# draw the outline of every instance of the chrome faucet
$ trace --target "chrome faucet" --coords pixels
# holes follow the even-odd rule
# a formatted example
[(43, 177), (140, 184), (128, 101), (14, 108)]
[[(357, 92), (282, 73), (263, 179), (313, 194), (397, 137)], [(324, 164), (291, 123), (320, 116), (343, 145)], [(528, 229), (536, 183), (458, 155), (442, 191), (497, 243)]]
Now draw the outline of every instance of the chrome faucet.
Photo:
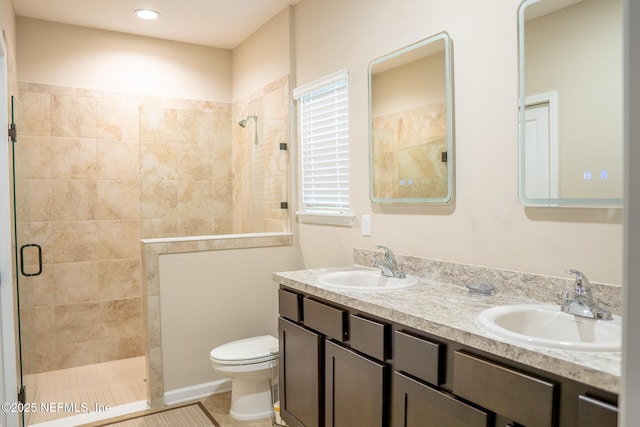
[(394, 255), (392, 251), (388, 248), (384, 246), (378, 245), (374, 248), (384, 250), (385, 254), (385, 259), (382, 263), (377, 260), (374, 260), (373, 265), (375, 267), (379, 267), (383, 276), (397, 278), (405, 278), (406, 274), (398, 269), (397, 263)]
[(591, 291), (591, 285), (587, 277), (581, 271), (569, 269), (565, 272), (575, 275), (574, 289), (566, 291), (562, 300), (561, 307), (561, 311), (571, 314), (595, 319), (608, 320), (612, 320), (612, 313), (598, 305), (593, 299)]

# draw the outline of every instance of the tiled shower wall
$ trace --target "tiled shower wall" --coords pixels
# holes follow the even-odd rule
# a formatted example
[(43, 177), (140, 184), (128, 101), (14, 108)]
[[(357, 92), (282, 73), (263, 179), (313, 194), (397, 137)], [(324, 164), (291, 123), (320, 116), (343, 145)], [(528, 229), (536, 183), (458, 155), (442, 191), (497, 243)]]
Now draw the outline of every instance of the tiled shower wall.
[[(19, 88), (20, 109), (17, 119), (19, 141), (16, 147), (16, 198), (19, 244), (38, 243), (43, 249), (43, 271), (40, 276), (20, 277), (20, 300), (24, 371), (28, 374), (136, 356), (144, 354), (141, 277), (140, 238), (221, 234), (272, 230), (251, 228), (246, 224), (288, 230), (287, 218), (279, 208), (260, 208), (261, 221), (250, 221), (254, 212), (240, 205), (257, 180), (268, 181), (273, 170), (289, 171), (280, 162), (264, 157), (265, 166), (255, 164), (255, 156), (234, 155), (244, 144), (233, 142), (237, 121), (232, 117), (230, 104), (136, 96), (21, 82)], [(266, 171), (261, 177), (250, 173), (246, 184), (235, 192), (236, 179), (233, 170), (237, 166)], [(25, 249), (25, 269), (27, 273), (37, 270), (34, 247)], [(284, 78), (275, 83), (275, 91), (282, 90), (288, 118), (288, 79)], [(271, 85), (256, 98), (270, 99)], [(288, 123), (283, 138), (288, 144)], [(241, 207), (236, 220), (236, 199)], [(246, 172), (238, 171), (236, 175), (244, 177)]]
[[(288, 232), (288, 210), (281, 207), (281, 202), (288, 202), (288, 179), (290, 167), (289, 144), (289, 81), (288, 76), (277, 80), (242, 99), (235, 101), (232, 108), (234, 121), (232, 125), (233, 137), (233, 203), (234, 209), (233, 224), (235, 233), (266, 232)], [(236, 123), (250, 115), (258, 115), (258, 120), (249, 119), (244, 129)]]

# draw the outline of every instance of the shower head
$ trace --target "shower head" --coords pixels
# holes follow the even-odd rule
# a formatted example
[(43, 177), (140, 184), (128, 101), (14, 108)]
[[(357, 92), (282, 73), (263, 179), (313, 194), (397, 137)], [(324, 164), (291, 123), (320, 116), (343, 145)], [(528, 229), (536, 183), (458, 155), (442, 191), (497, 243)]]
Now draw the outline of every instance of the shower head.
[(257, 121), (257, 115), (249, 115), (251, 116), (247, 116), (244, 120), (243, 118), (238, 124), (240, 127), (245, 128), (249, 119), (253, 119)]

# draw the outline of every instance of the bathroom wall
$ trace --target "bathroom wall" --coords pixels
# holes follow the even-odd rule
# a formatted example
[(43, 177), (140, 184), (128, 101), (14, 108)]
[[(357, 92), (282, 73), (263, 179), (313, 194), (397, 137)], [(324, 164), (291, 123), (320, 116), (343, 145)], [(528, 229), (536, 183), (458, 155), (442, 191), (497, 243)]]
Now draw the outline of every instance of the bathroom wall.
[[(536, 209), (523, 207), (518, 200), (517, 105), (517, 16), (518, 0), (465, 1), (455, 2), (444, 0), (389, 2), (382, 0), (354, 0), (347, 2), (336, 0), (305, 0), (294, 8), (297, 83), (301, 85), (341, 69), (349, 69), (352, 209), (358, 218), (363, 214), (371, 214), (372, 237), (362, 237), (359, 219), (352, 229), (299, 223), (301, 249), (307, 267), (350, 264), (354, 247), (370, 248), (377, 244), (384, 244), (403, 254), (563, 277), (565, 268), (576, 268), (584, 271), (592, 280), (622, 285), (622, 214), (620, 209)], [(448, 207), (375, 205), (369, 202), (367, 66), (372, 59), (442, 31), (448, 31), (453, 43), (455, 138), (455, 200)]]
[(234, 49), (231, 54), (232, 99), (235, 102), (243, 98), (250, 97), (257, 89), (268, 85), (291, 72), (291, 63), (293, 59), (291, 55), (290, 33), (290, 22), (293, 12), (291, 6), (281, 12), (260, 28), (253, 34)]
[(0, 28), (4, 31), (3, 35), (7, 44), (8, 49), (14, 57), (15, 61), (16, 45), (16, 20), (14, 11), (13, 0), (0, 0)]
[(269, 334), (277, 336), (277, 284), (271, 280), (271, 272), (299, 269), (301, 264), (294, 246), (236, 249), (204, 252), (160, 255), (160, 294), (162, 337), (162, 355), (165, 393), (183, 388), (223, 380), (224, 377), (214, 372), (207, 355), (215, 347), (230, 341), (248, 337)]
[(23, 81), (128, 93), (221, 102), (231, 102), (231, 52), (227, 50), (113, 32), (22, 17), (17, 17), (17, 48), (18, 78)]
[[(290, 202), (290, 183), (289, 178), (291, 165), (290, 122), (290, 88), (293, 77), (290, 73), (291, 66), (290, 21), (293, 8), (287, 8), (265, 24), (232, 51), (233, 104), (232, 109), (233, 121), (232, 134), (234, 146), (232, 172), (233, 176), (234, 232), (239, 233), (271, 231), (289, 231), (289, 210), (281, 208), (281, 202)], [(258, 115), (258, 120), (248, 120), (246, 128), (234, 125), (249, 115)], [(286, 149), (281, 149), (281, 144), (286, 144)], [(263, 163), (260, 159), (269, 159)]]
[[(142, 238), (190, 236), (233, 233), (233, 214), (231, 158), (232, 149), (230, 104), (196, 101), (164, 100), (158, 103), (141, 105), (139, 114), (140, 124), (140, 142), (136, 146), (140, 160), (133, 170), (140, 173), (140, 200), (142, 223)], [(124, 156), (113, 153), (114, 163), (127, 159), (133, 160), (135, 156)]]
[[(258, 89), (251, 94), (233, 102), (233, 161), (230, 165), (233, 178), (232, 194), (234, 211), (233, 222), (234, 233), (243, 233), (272, 231), (276, 232), (289, 231), (289, 217), (287, 209), (282, 208), (281, 203), (289, 200), (290, 145), (289, 118), (289, 76), (286, 75), (266, 86)], [(250, 115), (256, 115), (257, 119), (248, 119), (245, 128), (234, 124)]]

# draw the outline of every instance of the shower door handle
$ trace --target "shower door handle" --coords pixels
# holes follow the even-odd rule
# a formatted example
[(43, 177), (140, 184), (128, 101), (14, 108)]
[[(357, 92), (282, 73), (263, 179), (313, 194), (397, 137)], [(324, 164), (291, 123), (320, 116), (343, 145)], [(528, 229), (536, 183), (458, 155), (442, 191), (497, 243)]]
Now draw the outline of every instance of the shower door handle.
[[(42, 247), (35, 243), (25, 244), (25, 245), (21, 246), (20, 251), (20, 270), (22, 275), (29, 277), (33, 276), (37, 276), (41, 274), (43, 269), (42, 258)], [(29, 273), (25, 272), (24, 258), (24, 254), (25, 248), (33, 247), (37, 248), (38, 254), (38, 270), (33, 273)]]

